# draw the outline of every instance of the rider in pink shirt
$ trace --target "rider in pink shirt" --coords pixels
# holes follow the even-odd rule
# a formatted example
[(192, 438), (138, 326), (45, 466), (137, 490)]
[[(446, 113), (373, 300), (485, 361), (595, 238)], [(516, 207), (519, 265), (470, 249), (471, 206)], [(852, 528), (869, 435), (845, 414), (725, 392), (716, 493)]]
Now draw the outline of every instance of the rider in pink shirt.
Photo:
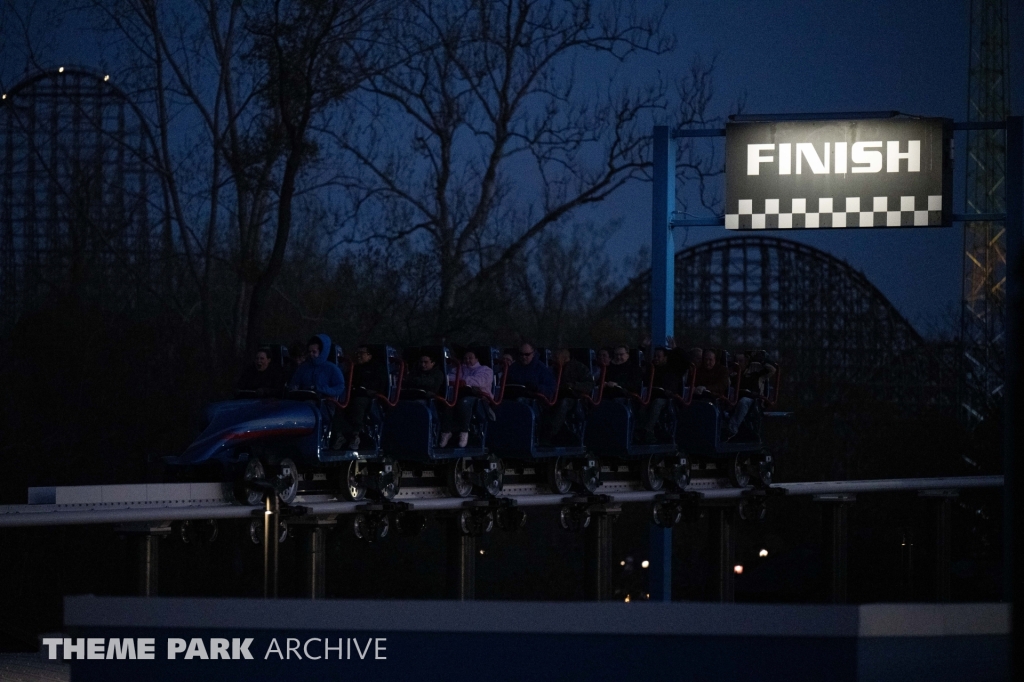
[[(445, 411), (442, 415), (442, 432), (439, 447), (446, 448), (454, 430), (458, 431), (458, 447), (466, 447), (468, 443), (469, 427), (473, 410), (480, 396), (493, 397), (493, 370), (489, 367), (480, 364), (473, 351), (465, 351), (461, 372), (461, 380), (465, 385), (460, 391), (460, 397), (455, 407)], [(455, 381), (455, 371), (449, 373), (449, 381)]]

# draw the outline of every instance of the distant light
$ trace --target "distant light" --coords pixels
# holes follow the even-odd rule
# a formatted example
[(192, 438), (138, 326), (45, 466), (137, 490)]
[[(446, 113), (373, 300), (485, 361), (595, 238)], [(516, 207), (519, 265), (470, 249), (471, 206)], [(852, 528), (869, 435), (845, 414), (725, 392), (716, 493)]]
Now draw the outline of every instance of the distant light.
[(649, 568), (650, 564), (651, 563), (647, 560), (643, 560), (641, 564), (642, 568)]
[(735, 565), (733, 569), (735, 574), (739, 575), (743, 573), (743, 566), (741, 565)]
[(763, 558), (768, 556), (768, 550), (766, 549), (761, 549), (759, 553), (759, 556)]
[[(626, 562), (624, 561), (620, 561), (620, 566), (625, 566)], [(6, 98), (6, 95), (5, 96)]]
[(106, 82), (107, 80), (108, 82), (110, 78), (109, 74), (107, 75), (105, 75), (103, 80)]
[(484, 555), (485, 554), (485, 550), (482, 549), (478, 551), (480, 555)]
[(630, 602), (630, 598), (629, 595), (627, 595), (624, 600), (624, 602)]
[(7, 95), (5, 92), (0, 99), (6, 99)]
[(59, 73), (63, 73), (64, 71), (64, 67), (62, 66), (63, 67), (59, 67), (58, 70)]

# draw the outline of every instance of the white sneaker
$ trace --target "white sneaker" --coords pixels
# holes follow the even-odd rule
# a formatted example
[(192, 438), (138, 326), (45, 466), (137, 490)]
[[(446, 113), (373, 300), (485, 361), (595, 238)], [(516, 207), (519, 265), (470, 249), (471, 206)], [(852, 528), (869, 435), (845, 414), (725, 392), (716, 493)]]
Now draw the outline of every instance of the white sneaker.
[(439, 446), (441, 448), (447, 447), (452, 435), (451, 433), (442, 433), (440, 437)]
[(468, 439), (469, 435), (468, 432), (460, 432), (458, 440), (458, 447), (462, 448), (466, 447), (468, 443)]

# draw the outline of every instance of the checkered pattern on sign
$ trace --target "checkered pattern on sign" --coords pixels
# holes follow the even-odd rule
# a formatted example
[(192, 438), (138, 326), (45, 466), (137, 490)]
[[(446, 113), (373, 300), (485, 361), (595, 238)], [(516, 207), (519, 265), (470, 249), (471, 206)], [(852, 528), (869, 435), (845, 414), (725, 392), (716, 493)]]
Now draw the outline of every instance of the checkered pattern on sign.
[(791, 200), (767, 199), (755, 206), (755, 200), (738, 200), (738, 213), (727, 213), (725, 217), (725, 228), (734, 230), (767, 229), (799, 229), (865, 227), (936, 226), (942, 225), (942, 195), (930, 195), (926, 197), (905, 196), (888, 197), (795, 198)]

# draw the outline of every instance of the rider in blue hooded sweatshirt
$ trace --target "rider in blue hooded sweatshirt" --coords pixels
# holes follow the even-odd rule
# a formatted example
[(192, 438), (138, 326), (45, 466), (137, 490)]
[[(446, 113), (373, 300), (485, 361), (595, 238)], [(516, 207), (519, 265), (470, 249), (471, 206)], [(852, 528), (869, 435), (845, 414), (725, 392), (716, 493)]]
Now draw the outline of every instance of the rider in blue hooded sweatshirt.
[(343, 395), (345, 388), (345, 382), (343, 374), (339, 367), (326, 359), (332, 347), (331, 339), (325, 334), (318, 334), (310, 339), (308, 343), (308, 359), (297, 367), (288, 385), (290, 390), (311, 388), (322, 395), (338, 399)]

